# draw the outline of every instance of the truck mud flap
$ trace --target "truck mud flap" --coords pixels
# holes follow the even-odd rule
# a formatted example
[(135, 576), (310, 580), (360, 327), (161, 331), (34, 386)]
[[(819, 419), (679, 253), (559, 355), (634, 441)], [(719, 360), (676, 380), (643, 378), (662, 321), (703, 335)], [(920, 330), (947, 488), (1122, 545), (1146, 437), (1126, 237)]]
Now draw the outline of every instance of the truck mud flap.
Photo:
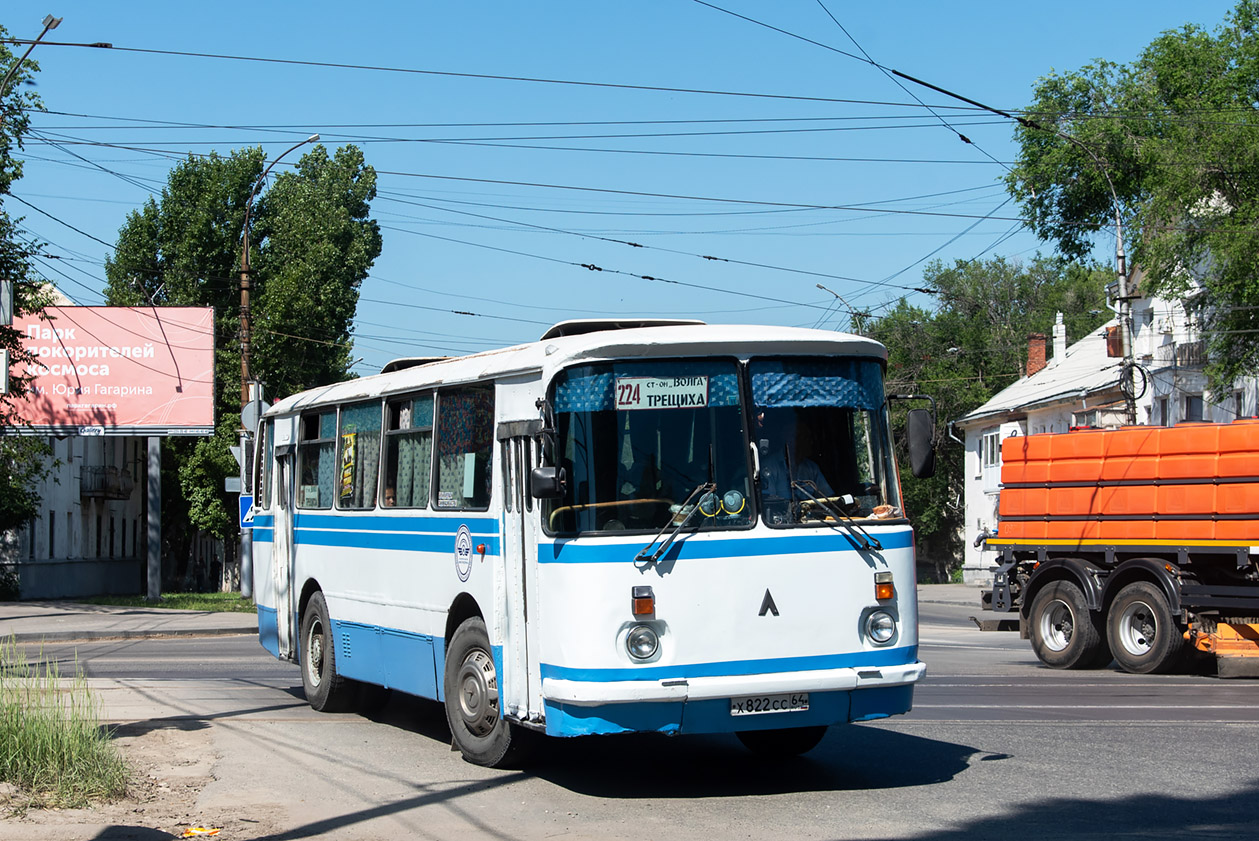
[(1014, 619), (981, 619), (971, 615), (970, 620), (982, 631), (1020, 631), (1020, 620), (1016, 618)]

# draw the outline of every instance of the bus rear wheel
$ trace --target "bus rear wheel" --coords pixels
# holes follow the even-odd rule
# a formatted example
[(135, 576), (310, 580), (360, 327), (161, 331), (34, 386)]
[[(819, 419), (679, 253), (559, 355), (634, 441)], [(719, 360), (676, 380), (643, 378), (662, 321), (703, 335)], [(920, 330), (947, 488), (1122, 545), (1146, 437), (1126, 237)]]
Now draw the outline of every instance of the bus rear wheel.
[(444, 671), (445, 709), (454, 744), (466, 760), (474, 764), (490, 767), (503, 767), (519, 759), (524, 733), (502, 717), (500, 687), (495, 665), (484, 622), (480, 617), (471, 617), (459, 625), (449, 642)]
[(784, 758), (796, 756), (806, 753), (818, 745), (827, 732), (827, 725), (771, 730), (740, 731), (735, 734), (746, 748), (759, 756), (770, 758)]
[(315, 592), (311, 597), (303, 614), (301, 626), (300, 649), (301, 671), (305, 695), (312, 708), (322, 712), (339, 712), (351, 709), (356, 699), (356, 688), (353, 682), (337, 674), (335, 666), (335, 643), (326, 602), (321, 592)]

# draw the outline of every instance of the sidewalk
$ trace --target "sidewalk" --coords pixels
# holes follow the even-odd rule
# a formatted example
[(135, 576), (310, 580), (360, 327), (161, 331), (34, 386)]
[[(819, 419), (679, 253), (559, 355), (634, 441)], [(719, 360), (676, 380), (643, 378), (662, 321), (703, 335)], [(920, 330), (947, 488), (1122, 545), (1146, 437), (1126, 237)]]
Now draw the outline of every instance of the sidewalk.
[(175, 636), (204, 636), (257, 633), (257, 614), (176, 610), (136, 607), (121, 607), (85, 604), (58, 600), (50, 601), (0, 602), (0, 639), (26, 643), (43, 641), (54, 642), (103, 639), (157, 638)]
[[(26, 643), (44, 641), (53, 642), (102, 639), (124, 639), (243, 634), (257, 635), (256, 614), (174, 610), (137, 607), (120, 607), (84, 604), (57, 600), (50, 601), (0, 602), (0, 639)], [(952, 604), (979, 609), (981, 589), (975, 585), (958, 584), (918, 585), (919, 602), (924, 603)]]
[(974, 584), (959, 584), (920, 584), (917, 589), (919, 602), (958, 605), (979, 610), (981, 603), (981, 595), (986, 589)]

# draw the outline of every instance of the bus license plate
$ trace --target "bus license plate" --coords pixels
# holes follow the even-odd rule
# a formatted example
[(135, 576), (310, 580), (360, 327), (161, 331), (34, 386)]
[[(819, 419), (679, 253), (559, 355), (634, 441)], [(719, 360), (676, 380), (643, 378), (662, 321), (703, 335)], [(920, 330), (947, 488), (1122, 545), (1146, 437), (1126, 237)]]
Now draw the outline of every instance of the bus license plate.
[(736, 697), (731, 699), (731, 716), (807, 711), (809, 707), (809, 693), (788, 693), (780, 694)]

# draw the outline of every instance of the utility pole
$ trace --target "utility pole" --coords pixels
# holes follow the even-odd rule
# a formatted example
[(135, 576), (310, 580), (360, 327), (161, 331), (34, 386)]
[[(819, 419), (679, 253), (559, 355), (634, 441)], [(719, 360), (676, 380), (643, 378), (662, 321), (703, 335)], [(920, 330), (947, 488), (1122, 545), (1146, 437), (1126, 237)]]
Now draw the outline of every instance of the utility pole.
[[(240, 491), (242, 495), (251, 495), (257, 490), (251, 487), (252, 444), (253, 427), (262, 409), (261, 385), (252, 381), (250, 372), (251, 330), (250, 296), (251, 286), (249, 254), (250, 250), (249, 230), (252, 205), (269, 172), (284, 157), (305, 144), (319, 141), (320, 136), (316, 133), (287, 149), (268, 164), (256, 182), (246, 203), (243, 227), (240, 272), (241, 410), (242, 428), (239, 441)], [(241, 527), (239, 553), (242, 597), (252, 597), (252, 529)], [(254, 411), (247, 411), (252, 404)], [(245, 424), (251, 418), (253, 423)]]

